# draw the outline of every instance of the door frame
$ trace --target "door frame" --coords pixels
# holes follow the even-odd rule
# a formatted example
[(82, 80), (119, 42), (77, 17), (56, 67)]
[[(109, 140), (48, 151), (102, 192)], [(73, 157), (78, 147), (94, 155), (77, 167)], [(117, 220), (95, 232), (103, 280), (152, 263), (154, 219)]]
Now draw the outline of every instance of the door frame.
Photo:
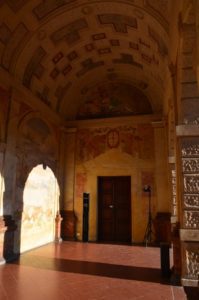
[[(130, 175), (100, 175), (98, 176), (97, 177), (97, 224), (96, 222), (97, 228), (97, 241), (100, 242), (101, 242), (99, 238), (99, 205), (99, 179), (102, 178), (108, 177), (111, 178), (125, 177), (129, 177), (130, 179), (130, 201), (129, 205), (130, 215), (130, 239), (129, 244), (133, 243), (132, 242), (132, 231), (133, 233), (132, 226), (132, 176)], [(112, 243), (111, 240), (110, 243)], [(117, 243), (117, 241), (114, 242)], [(108, 241), (107, 243), (109, 243)], [(119, 241), (118, 243), (120, 243)]]

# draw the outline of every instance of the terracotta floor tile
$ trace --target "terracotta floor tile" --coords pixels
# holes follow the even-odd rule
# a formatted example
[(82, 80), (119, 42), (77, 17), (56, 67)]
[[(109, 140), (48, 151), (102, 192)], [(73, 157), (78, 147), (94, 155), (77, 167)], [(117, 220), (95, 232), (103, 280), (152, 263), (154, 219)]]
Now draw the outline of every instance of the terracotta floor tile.
[(160, 262), (160, 248), (132, 246), (71, 242), (64, 242), (60, 244), (50, 244), (28, 252), (22, 255), (19, 260), (0, 267), (0, 300), (56, 300), (60, 299), (69, 300), (172, 300), (186, 300), (186, 296), (182, 287), (172, 286), (161, 277)]

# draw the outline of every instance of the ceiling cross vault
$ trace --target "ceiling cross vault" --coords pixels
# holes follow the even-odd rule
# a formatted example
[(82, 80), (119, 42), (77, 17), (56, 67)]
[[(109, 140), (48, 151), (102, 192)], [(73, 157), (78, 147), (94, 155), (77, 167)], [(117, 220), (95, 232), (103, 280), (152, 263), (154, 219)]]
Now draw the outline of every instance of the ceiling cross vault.
[(169, 19), (169, 9), (170, 1), (162, 0), (131, 0), (116, 1), (51, 0), (34, 0), (30, 1), (18, 0), (5, 0), (0, 2), (0, 64), (3, 69), (19, 80), (24, 87), (29, 90), (39, 99), (67, 120), (127, 115), (161, 113), (163, 106), (163, 100), (166, 87), (166, 76), (168, 69)]

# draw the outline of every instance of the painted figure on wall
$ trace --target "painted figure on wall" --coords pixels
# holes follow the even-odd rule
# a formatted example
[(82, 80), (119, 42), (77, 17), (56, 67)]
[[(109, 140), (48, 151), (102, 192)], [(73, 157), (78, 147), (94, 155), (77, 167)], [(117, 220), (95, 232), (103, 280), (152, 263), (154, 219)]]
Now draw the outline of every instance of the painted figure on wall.
[(87, 91), (81, 104), (78, 111), (77, 119), (92, 118), (100, 118), (121, 116), (143, 114), (148, 114), (152, 113), (152, 111), (150, 103), (146, 96), (138, 89), (127, 83), (119, 84), (116, 82), (107, 82), (92, 88)]

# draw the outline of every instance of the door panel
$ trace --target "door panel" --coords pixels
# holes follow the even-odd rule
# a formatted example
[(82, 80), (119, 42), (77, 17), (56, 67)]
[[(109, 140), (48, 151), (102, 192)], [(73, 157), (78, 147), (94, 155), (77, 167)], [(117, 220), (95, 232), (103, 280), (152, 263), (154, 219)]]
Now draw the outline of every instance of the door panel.
[(107, 177), (102, 178), (101, 176), (99, 179), (99, 200), (100, 198), (99, 205), (99, 216), (98, 221), (99, 219), (99, 223), (98, 225), (100, 229), (99, 232), (99, 240), (107, 241), (115, 239), (114, 238), (113, 234), (114, 232), (114, 222), (113, 209), (111, 209), (111, 208), (113, 201), (113, 186), (111, 178)]
[(98, 180), (98, 237), (100, 241), (117, 242), (131, 242), (131, 180), (130, 176), (120, 176), (118, 177), (99, 177)]

